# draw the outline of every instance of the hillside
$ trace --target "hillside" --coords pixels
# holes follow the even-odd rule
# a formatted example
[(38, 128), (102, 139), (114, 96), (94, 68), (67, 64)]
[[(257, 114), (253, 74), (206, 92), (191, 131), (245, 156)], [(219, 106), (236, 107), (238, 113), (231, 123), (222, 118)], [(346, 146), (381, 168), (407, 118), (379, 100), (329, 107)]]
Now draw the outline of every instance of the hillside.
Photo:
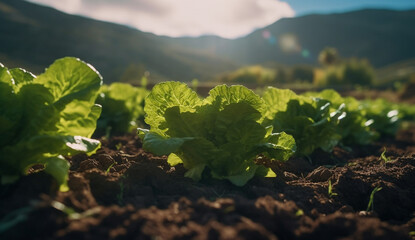
[[(338, 49), (342, 57), (364, 57), (369, 59), (376, 68), (415, 57), (415, 33), (412, 29), (415, 22), (415, 11), (365, 10), (340, 14), (322, 15), (313, 15), (281, 20), (263, 29), (259, 29), (244, 37), (233, 40), (229, 40), (214, 36), (205, 36), (197, 38), (171, 38), (143, 32), (124, 26), (66, 14), (51, 8), (40, 6), (20, 0), (0, 0), (0, 62), (11, 67), (20, 66), (31, 70), (36, 73), (41, 71), (55, 59), (65, 56), (76, 56), (92, 64), (101, 72), (106, 82), (119, 81), (129, 81), (133, 78), (139, 78), (145, 71), (149, 70), (153, 81), (169, 80), (188, 81), (194, 78), (206, 81), (225, 71), (231, 71), (244, 65), (268, 62), (279, 62), (285, 64), (297, 64), (302, 63), (317, 64), (317, 55), (325, 46), (332, 46)], [(284, 37), (289, 35), (297, 39), (294, 51), (283, 51), (280, 46)], [(271, 38), (265, 39), (262, 34), (267, 30)], [(301, 51), (306, 49), (309, 54), (302, 55)]]
[[(327, 46), (336, 47), (342, 57), (356, 57), (367, 58), (376, 67), (382, 67), (400, 61), (415, 57), (415, 32), (413, 28), (415, 21), (415, 10), (407, 11), (377, 10), (370, 9), (339, 14), (319, 15), (311, 15), (287, 19), (282, 19), (264, 28), (259, 29), (244, 37), (230, 41), (220, 41), (216, 38), (206, 39), (202, 42), (198, 43), (188, 38), (179, 39), (178, 42), (184, 42), (195, 49), (209, 49), (212, 53), (232, 59), (244, 64), (253, 64), (274, 61), (289, 64), (308, 63), (313, 64), (317, 63), (317, 57), (320, 51)], [(284, 36), (293, 36), (297, 41), (298, 49), (291, 51), (283, 51), (280, 46)], [(273, 40), (265, 39), (263, 35), (264, 31), (268, 31)], [(309, 57), (304, 57), (300, 52), (306, 49), (310, 53)]]
[(166, 43), (166, 38), (160, 37), (120, 25), (88, 19), (83, 17), (69, 15), (47, 7), (40, 6), (20, 0), (0, 0), (0, 61), (9, 66), (21, 66), (36, 72), (42, 72), (44, 67), (52, 63), (54, 59), (66, 56), (76, 56), (94, 65), (104, 77), (106, 82), (116, 81), (124, 74), (136, 74), (141, 76), (145, 70), (150, 71), (154, 79), (161, 80), (190, 80), (195, 77), (204, 80), (213, 77), (211, 73), (220, 72), (236, 68), (233, 63), (197, 50), (190, 51), (186, 48), (178, 47), (173, 48)]

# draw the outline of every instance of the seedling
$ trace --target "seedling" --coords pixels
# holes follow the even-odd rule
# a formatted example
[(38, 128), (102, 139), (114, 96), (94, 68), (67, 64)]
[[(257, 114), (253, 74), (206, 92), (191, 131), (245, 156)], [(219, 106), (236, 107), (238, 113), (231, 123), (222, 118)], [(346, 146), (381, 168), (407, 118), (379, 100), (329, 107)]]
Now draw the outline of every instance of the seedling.
[(298, 209), (295, 215), (295, 216), (300, 217), (298, 216), (303, 216), (304, 215), (304, 211), (301, 209), (299, 209), (299, 211)]
[(16, 210), (3, 217), (0, 221), (0, 234), (1, 234), (12, 228), (18, 224), (27, 220), (30, 213), (36, 209), (32, 206), (27, 206), (29, 207), (24, 207)]
[(96, 207), (85, 211), (80, 213), (76, 212), (74, 209), (67, 206), (62, 203), (55, 201), (54, 200), (51, 204), (51, 206), (60, 211), (61, 211), (67, 215), (70, 220), (77, 220), (88, 217), (92, 216), (98, 213), (101, 209), (100, 207)]
[(372, 191), (370, 195), (370, 197), (369, 202), (367, 207), (366, 212), (370, 212), (374, 211), (374, 197), (375, 193), (380, 192), (378, 191), (382, 190), (382, 187), (378, 187), (380, 186), (376, 187), (372, 190)]
[(105, 173), (107, 176), (108, 174), (109, 173), (111, 168), (115, 165), (115, 162), (111, 164), (107, 169)]
[(386, 157), (385, 155), (386, 151), (386, 147), (384, 147), (384, 150), (381, 154), (380, 159), (383, 160), (384, 164), (385, 163), (392, 161), (393, 160), (389, 157)]
[(331, 180), (328, 180), (328, 194), (331, 199), (333, 196), (337, 196), (338, 194), (334, 192), (333, 193), (333, 189), (332, 185)]
[(117, 194), (116, 199), (117, 197), (117, 201), (119, 205), (123, 205), (124, 201), (124, 191), (125, 187), (124, 184), (124, 180), (127, 176), (126, 175), (122, 175), (120, 178), (119, 187), (120, 185), (120, 192)]
[(122, 148), (123, 144), (120, 142), (121, 143), (117, 143), (115, 146), (117, 150), (120, 150)]

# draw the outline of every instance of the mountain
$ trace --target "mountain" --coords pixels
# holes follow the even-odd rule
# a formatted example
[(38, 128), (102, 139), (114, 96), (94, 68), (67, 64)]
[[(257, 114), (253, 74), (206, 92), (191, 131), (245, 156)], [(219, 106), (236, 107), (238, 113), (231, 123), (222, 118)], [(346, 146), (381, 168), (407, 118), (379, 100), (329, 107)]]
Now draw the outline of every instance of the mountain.
[[(175, 39), (179, 42), (186, 43), (190, 48), (210, 50), (212, 54), (232, 59), (241, 64), (254, 64), (273, 61), (289, 64), (309, 63), (316, 64), (319, 52), (328, 46), (337, 48), (341, 56), (346, 58), (353, 57), (367, 58), (375, 67), (381, 67), (396, 62), (415, 57), (415, 34), (413, 30), (415, 22), (415, 10), (404, 11), (382, 10), (369, 9), (338, 14), (319, 15), (315, 14), (294, 18), (282, 19), (264, 28), (259, 29), (244, 37), (230, 41), (225, 41), (212, 38), (208, 42), (207, 38), (200, 42), (187, 38)], [(294, 45), (292, 51), (284, 51), (281, 46), (286, 38), (296, 40), (296, 43), (285, 43)], [(264, 32), (270, 35), (272, 40), (264, 38)], [(304, 56), (301, 50), (307, 50), (309, 56)]]
[[(146, 71), (151, 72), (151, 79), (156, 81), (167, 80), (189, 81), (194, 78), (204, 81), (209, 80), (221, 73), (234, 70), (245, 65), (278, 62), (285, 64), (317, 64), (318, 53), (327, 46), (336, 47), (342, 57), (361, 57), (369, 59), (376, 68), (415, 57), (415, 32), (412, 27), (415, 22), (415, 10), (407, 11), (377, 10), (364, 10), (338, 14), (320, 15), (311, 15), (280, 20), (266, 27), (255, 31), (247, 36), (232, 40), (222, 38), (215, 36), (204, 36), (196, 38), (173, 38), (155, 35), (124, 26), (63, 13), (54, 9), (19, 0), (0, 0), (0, 62), (11, 67), (21, 66), (38, 74), (55, 59), (65, 56), (76, 56), (90, 63), (98, 69), (104, 77), (104, 82), (125, 81), (139, 77)], [(285, 44), (286, 49), (280, 48)]]
[[(374, 10), (361, 10), (341, 14), (319, 15), (311, 15), (290, 19), (283, 19), (263, 29), (258, 30), (244, 38), (238, 40), (239, 44), (236, 48), (244, 48), (248, 50), (244, 53), (245, 59), (234, 49), (228, 54), (234, 57), (243, 60), (248, 63), (270, 61), (279, 61), (287, 63), (314, 62), (317, 60), (318, 53), (327, 46), (331, 46), (337, 48), (341, 56), (346, 57), (359, 57), (368, 58), (373, 65), (378, 67), (402, 60), (415, 57), (415, 31), (413, 31), (415, 22), (415, 10), (409, 11)], [(283, 34), (290, 34), (298, 39), (298, 44), (304, 49), (308, 49), (311, 57), (305, 58), (299, 54), (291, 54), (283, 52), (277, 45), (261, 44), (263, 40), (262, 32), (267, 29), (277, 40), (282, 38)]]
[(173, 47), (166, 42), (170, 39), (139, 31), (125, 26), (90, 19), (83, 17), (65, 14), (54, 9), (19, 0), (0, 0), (0, 62), (8, 66), (23, 66), (36, 73), (41, 72), (57, 58), (68, 56), (75, 56), (90, 63), (100, 71), (106, 82), (116, 81), (126, 73), (142, 75), (145, 70), (150, 71), (153, 78), (164, 80), (190, 80), (195, 77), (205, 80), (213, 76), (212, 73), (224, 71), (238, 67), (232, 62), (196, 49), (189, 50), (185, 47), (177, 46)]

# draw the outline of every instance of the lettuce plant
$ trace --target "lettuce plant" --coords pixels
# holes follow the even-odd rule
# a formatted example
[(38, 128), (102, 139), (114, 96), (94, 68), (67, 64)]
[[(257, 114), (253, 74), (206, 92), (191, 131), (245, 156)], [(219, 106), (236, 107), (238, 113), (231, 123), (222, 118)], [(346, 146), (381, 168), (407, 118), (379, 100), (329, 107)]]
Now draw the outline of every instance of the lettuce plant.
[(340, 121), (345, 116), (344, 109), (344, 105), (339, 106), (335, 111), (331, 111), (331, 102), (323, 99), (297, 95), (290, 90), (286, 90), (269, 87), (262, 96), (266, 104), (266, 109), (263, 122), (265, 125), (272, 124), (275, 132), (279, 132), (283, 131), (293, 136), (297, 145), (297, 154), (306, 156), (311, 154), (315, 149), (320, 148), (326, 151), (330, 151), (338, 144), (342, 137), (337, 129)]
[(341, 142), (346, 145), (355, 144), (361, 145), (365, 145), (371, 143), (378, 137), (378, 133), (372, 129), (373, 121), (367, 114), (367, 110), (361, 102), (352, 97), (343, 97), (338, 93), (334, 90), (325, 90), (319, 93), (308, 93), (305, 95), (324, 99), (331, 102), (331, 112), (335, 112), (339, 107), (344, 106), (345, 113), (342, 119), (339, 123), (337, 130), (341, 134), (342, 138)]
[(392, 103), (385, 100), (386, 99), (367, 100), (359, 101), (352, 97), (341, 97), (335, 90), (325, 90), (319, 93), (308, 93), (307, 95), (325, 99), (332, 103), (332, 111), (335, 111), (340, 105), (344, 105), (346, 114), (345, 116), (339, 124), (338, 130), (342, 135), (342, 142), (346, 144), (357, 144), (364, 145), (372, 142), (382, 135), (388, 135), (392, 136), (396, 134), (402, 120), (411, 119), (411, 113), (415, 112), (415, 108), (409, 105)]
[(102, 106), (102, 112), (97, 124), (97, 132), (102, 134), (107, 132), (110, 133), (124, 133), (129, 132), (141, 125), (144, 119), (144, 99), (148, 93), (147, 89), (134, 87), (129, 84), (123, 83), (113, 83), (110, 85), (103, 85), (101, 88), (97, 103)]
[(56, 60), (43, 74), (37, 77), (22, 69), (8, 69), (1, 65), (0, 71), (0, 175), (2, 183), (12, 182), (25, 174), (30, 167), (37, 164), (44, 165), (44, 171), (53, 176), (61, 186), (61, 190), (67, 189), (66, 182), (68, 175), (69, 163), (63, 158), (81, 152), (92, 153), (100, 146), (100, 142), (89, 138), (95, 130), (97, 120), (101, 112), (101, 107), (95, 104), (98, 91), (102, 83), (102, 79), (98, 72), (89, 65), (75, 58), (66, 58)]
[(220, 85), (211, 90), (208, 97), (204, 99), (199, 98), (197, 94), (185, 84), (177, 82), (165, 82), (155, 86), (147, 97), (144, 109), (146, 113), (145, 121), (150, 126), (150, 130), (144, 129), (139, 129), (139, 133), (143, 140), (143, 148), (157, 155), (169, 155), (168, 161), (172, 166), (181, 162), (188, 171), (184, 175), (195, 180), (200, 180), (205, 168), (212, 178), (221, 179), (226, 179), (238, 186), (242, 186), (256, 175), (263, 176), (275, 176), (271, 169), (255, 164), (254, 160), (260, 153), (272, 160), (286, 161), (294, 152), (296, 147), (293, 137), (283, 132), (272, 133), (272, 126), (261, 126), (262, 115), (265, 108), (264, 101), (252, 91), (242, 86), (232, 86)]
[(401, 122), (401, 117), (404, 117), (400, 113), (400, 108), (395, 104), (390, 103), (384, 99), (378, 99), (374, 100), (365, 100), (361, 102), (362, 106), (365, 111), (366, 117), (371, 120), (372, 124), (371, 123), (371, 128), (377, 132), (378, 134), (383, 136), (385, 135), (394, 136), (398, 130)]

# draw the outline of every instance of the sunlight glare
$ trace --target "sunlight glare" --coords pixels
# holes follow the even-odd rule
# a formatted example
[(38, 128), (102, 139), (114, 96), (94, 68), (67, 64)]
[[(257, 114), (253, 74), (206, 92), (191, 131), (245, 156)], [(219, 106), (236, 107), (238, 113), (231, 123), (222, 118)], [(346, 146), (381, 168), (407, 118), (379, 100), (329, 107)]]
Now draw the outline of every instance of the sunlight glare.
[(277, 0), (202, 0), (124, 0), (118, 1), (100, 0), (62, 0), (58, 1), (50, 0), (30, 0), (30, 1), (52, 6), (60, 10), (75, 14), (79, 14), (97, 19), (119, 23), (135, 27), (142, 31), (151, 32), (160, 35), (164, 35), (176, 37), (183, 36), (217, 35), (227, 38), (235, 38), (248, 34), (254, 30), (270, 24), (284, 17), (293, 17), (295, 13), (288, 3)]

